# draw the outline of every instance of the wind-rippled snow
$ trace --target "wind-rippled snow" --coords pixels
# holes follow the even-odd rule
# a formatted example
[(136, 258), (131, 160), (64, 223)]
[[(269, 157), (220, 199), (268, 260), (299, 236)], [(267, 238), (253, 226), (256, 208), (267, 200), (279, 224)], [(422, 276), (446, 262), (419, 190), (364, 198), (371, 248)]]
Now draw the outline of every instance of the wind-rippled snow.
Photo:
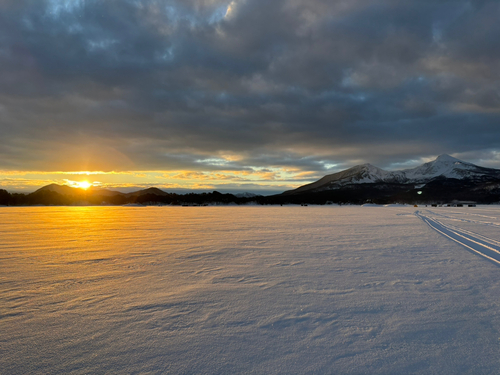
[(479, 241), (491, 247), (500, 240), (500, 207), (448, 208), (310, 206), (306, 207), (0, 207), (0, 374), (230, 374), (243, 373), (304, 374), (493, 374), (500, 368), (500, 266), (442, 233), (473, 236), (470, 246)]

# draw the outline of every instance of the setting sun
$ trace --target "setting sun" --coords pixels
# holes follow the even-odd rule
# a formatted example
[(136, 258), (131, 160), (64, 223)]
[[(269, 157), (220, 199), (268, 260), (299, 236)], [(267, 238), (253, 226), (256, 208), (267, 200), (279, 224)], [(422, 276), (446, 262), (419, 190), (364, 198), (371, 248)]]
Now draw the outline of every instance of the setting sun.
[(92, 186), (92, 184), (90, 182), (86, 181), (78, 181), (80, 182), (75, 182), (74, 187), (83, 189), (85, 190)]

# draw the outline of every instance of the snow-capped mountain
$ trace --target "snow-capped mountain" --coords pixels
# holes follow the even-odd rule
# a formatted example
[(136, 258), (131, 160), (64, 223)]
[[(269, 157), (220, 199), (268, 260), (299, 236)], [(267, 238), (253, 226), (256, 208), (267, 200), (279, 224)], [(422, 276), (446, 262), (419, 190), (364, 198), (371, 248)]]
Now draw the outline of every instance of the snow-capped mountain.
[(380, 183), (395, 184), (426, 184), (437, 179), (476, 180), (484, 181), (487, 180), (500, 180), (500, 170), (482, 167), (466, 162), (460, 160), (445, 154), (438, 157), (433, 161), (424, 164), (415, 168), (397, 171), (386, 171), (370, 164), (359, 165), (340, 172), (328, 175), (313, 183), (308, 184), (286, 193), (291, 194), (310, 192), (315, 192), (329, 190), (333, 190), (352, 185)]
[(445, 154), (432, 161), (415, 168), (401, 171), (407, 179), (409, 183), (416, 182), (424, 182), (437, 177), (460, 179), (464, 179), (468, 178), (473, 179), (478, 178), (482, 178), (486, 176), (499, 177), (500, 175), (500, 170), (481, 167), (475, 165), (471, 163), (465, 162)]

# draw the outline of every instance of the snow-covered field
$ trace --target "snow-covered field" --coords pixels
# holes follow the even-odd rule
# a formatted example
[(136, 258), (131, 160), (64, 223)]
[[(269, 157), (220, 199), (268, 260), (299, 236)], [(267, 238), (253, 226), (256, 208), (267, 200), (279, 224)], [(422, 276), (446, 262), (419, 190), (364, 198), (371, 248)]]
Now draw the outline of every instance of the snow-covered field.
[(496, 374), (500, 366), (500, 256), (500, 206), (469, 208), (297, 206), (293, 207), (48, 207), (0, 208), (0, 374), (265, 374)]

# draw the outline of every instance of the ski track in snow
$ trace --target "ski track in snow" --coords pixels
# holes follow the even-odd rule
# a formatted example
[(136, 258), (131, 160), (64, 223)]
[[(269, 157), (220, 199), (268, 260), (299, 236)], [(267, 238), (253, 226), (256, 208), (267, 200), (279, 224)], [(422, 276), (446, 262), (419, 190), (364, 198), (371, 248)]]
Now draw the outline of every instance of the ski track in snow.
[[(460, 218), (456, 218), (443, 214), (428, 210), (424, 213), (418, 209), (414, 214), (421, 219), (433, 229), (444, 236), (458, 243), (473, 252), (481, 256), (498, 265), (500, 265), (500, 242), (486, 236), (452, 225), (443, 223), (441, 220), (436, 219), (436, 216), (440, 218), (482, 225), (487, 225), (500, 226), (496, 223)], [(491, 217), (492, 219), (496, 219), (495, 217)], [(481, 215), (475, 215), (478, 216), (485, 216)], [(472, 216), (473, 214), (468, 214)]]
[[(491, 219), (497, 219), (499, 218), (484, 215), (468, 213), (451, 212), (446, 215), (441, 213), (437, 213), (432, 211), (428, 211), (433, 215), (438, 216), (442, 218), (447, 219), (454, 221), (465, 222), (469, 223), (482, 225), (495, 226), (500, 227), (500, 222), (484, 221), (461, 217), (456, 217), (457, 215), (479, 217)], [(454, 217), (448, 215), (456, 215)]]

